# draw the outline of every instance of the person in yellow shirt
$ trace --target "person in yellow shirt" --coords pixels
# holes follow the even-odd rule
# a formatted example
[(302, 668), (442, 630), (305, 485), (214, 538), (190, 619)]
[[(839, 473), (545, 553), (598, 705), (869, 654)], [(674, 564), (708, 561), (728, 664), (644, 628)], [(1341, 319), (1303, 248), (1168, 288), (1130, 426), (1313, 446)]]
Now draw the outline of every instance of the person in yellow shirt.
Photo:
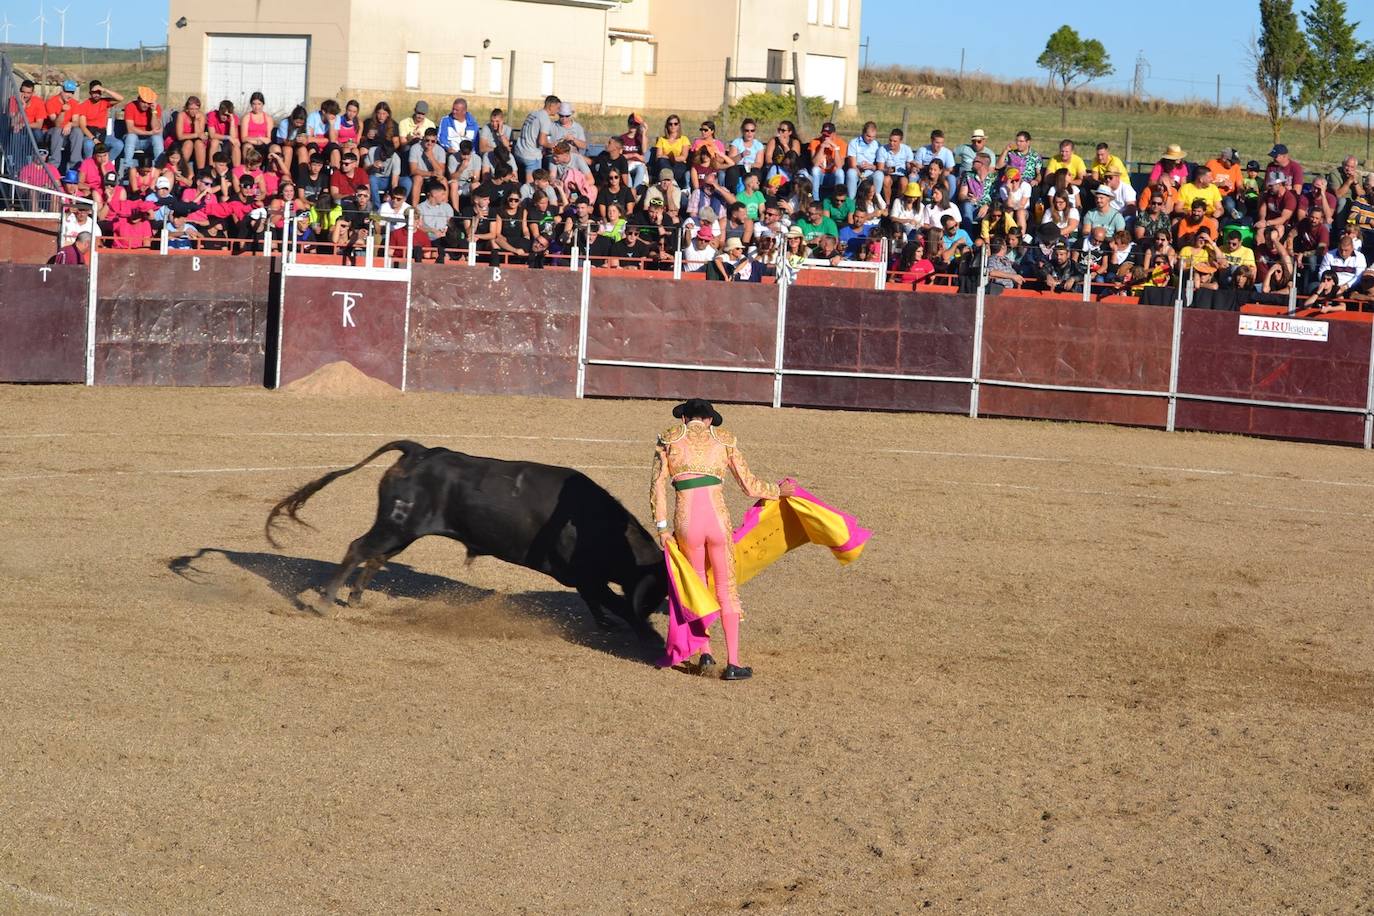
[(1051, 157), (1046, 166), (1044, 174), (1052, 175), (1061, 168), (1068, 170), (1070, 183), (1080, 186), (1087, 173), (1087, 168), (1081, 157), (1076, 154), (1074, 141), (1066, 139), (1061, 141), (1058, 155)]
[(1207, 205), (1207, 216), (1219, 219), (1222, 215), (1222, 193), (1213, 182), (1211, 170), (1204, 166), (1198, 166), (1192, 181), (1184, 183), (1179, 191), (1178, 211), (1185, 213), (1190, 211), (1194, 200), (1203, 200)]
[(1120, 158), (1111, 153), (1109, 145), (1105, 142), (1097, 143), (1095, 158), (1090, 170), (1094, 179), (1101, 183), (1106, 181), (1109, 174), (1114, 168), (1119, 170), (1124, 178), (1128, 174), (1125, 166)]
[(1225, 233), (1223, 243), (1219, 251), (1220, 260), (1224, 263), (1217, 272), (1215, 278), (1221, 288), (1245, 289), (1254, 285), (1257, 269), (1256, 261), (1253, 250), (1243, 245), (1242, 234), (1238, 230), (1232, 229)]
[(1219, 266), (1218, 262), (1223, 260), (1220, 251), (1211, 239), (1210, 231), (1206, 228), (1202, 228), (1197, 231), (1192, 245), (1186, 246), (1180, 250), (1178, 262), (1180, 268), (1192, 267), (1195, 275), (1194, 283), (1197, 288), (1216, 288), (1214, 278)]

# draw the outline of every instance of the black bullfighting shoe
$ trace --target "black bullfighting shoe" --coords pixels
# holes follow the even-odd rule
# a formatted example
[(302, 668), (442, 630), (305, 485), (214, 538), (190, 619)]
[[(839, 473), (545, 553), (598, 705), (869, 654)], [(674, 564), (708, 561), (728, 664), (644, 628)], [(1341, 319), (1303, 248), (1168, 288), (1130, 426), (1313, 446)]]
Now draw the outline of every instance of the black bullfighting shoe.
[(752, 677), (752, 667), (727, 664), (721, 677), (722, 679), (731, 681), (748, 679)]
[(702, 653), (698, 659), (697, 668), (697, 673), (704, 676), (712, 674), (717, 665), (716, 661), (710, 653)]

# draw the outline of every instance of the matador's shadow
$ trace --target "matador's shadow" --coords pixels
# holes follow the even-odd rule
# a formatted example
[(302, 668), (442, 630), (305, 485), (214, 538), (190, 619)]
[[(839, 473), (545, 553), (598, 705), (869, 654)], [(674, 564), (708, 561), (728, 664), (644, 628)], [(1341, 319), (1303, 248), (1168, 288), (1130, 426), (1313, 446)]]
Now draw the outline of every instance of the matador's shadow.
[[(513, 614), (550, 625), (560, 637), (574, 644), (619, 657), (649, 664), (661, 656), (664, 647), (661, 639), (646, 641), (624, 626), (603, 630), (594, 624), (582, 599), (573, 591), (547, 590), (500, 595)], [(195, 565), (207, 555), (217, 555), (260, 578), (298, 612), (311, 612), (302, 599), (316, 596), (337, 569), (337, 563), (280, 554), (204, 547), (191, 554), (171, 558), (167, 563), (168, 570), (191, 583), (208, 586), (215, 585), (215, 571)], [(437, 601), (449, 606), (454, 614), (462, 614), (463, 608), (499, 594), (439, 575), (421, 572), (405, 564), (392, 561), (383, 566), (368, 587), (368, 594), (380, 594), (392, 599)]]

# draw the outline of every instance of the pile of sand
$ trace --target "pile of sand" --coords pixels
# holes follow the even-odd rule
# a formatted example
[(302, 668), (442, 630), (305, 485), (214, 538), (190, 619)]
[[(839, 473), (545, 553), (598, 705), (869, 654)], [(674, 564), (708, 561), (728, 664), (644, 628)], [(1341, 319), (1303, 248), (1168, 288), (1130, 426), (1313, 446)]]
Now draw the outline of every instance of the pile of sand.
[(390, 384), (367, 375), (347, 361), (336, 361), (323, 366), (308, 375), (283, 386), (280, 390), (291, 394), (339, 397), (388, 397), (400, 395), (400, 390)]

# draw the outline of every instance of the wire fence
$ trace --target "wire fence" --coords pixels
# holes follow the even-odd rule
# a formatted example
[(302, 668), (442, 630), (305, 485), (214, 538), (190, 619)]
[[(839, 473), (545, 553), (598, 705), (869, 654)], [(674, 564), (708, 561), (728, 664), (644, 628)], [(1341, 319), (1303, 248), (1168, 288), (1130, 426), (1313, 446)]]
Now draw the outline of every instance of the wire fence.
[(43, 193), (42, 189), (58, 190), (61, 186), (58, 170), (48, 162), (47, 151), (40, 136), (31, 128), (12, 63), (8, 55), (0, 51), (0, 124), (0, 175), (22, 182), (30, 187), (22, 188), (7, 183), (0, 187), (0, 210), (15, 210), (27, 212), (49, 212), (56, 208), (56, 200), (52, 195)]

